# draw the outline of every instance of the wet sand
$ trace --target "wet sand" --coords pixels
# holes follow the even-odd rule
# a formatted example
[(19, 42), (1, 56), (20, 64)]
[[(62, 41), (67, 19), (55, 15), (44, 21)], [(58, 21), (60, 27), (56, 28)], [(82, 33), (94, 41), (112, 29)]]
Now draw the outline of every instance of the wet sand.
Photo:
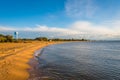
[[(30, 65), (28, 63), (33, 56), (35, 50), (42, 48), (49, 45), (58, 43), (60, 42), (35, 42), (31, 43), (20, 43), (23, 44), (27, 44), (20, 47), (13, 48), (9, 48), (9, 50), (6, 49), (4, 52), (4, 54), (1, 50), (0, 53), (0, 80), (27, 80), (30, 76), (29, 72), (27, 71), (31, 69), (32, 69)], [(11, 45), (15, 44), (13, 43), (0, 43), (0, 45), (3, 45), (3, 47), (6, 46), (8, 46), (8, 44)], [(15, 43), (16, 44), (19, 46), (19, 43)], [(0, 49), (2, 50), (2, 48)]]

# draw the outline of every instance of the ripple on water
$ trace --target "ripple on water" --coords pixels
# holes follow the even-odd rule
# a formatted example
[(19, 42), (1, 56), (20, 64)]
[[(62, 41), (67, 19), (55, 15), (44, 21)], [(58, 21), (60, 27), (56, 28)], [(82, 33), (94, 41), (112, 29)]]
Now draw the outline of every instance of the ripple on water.
[(39, 77), (42, 78), (43, 78), (43, 80), (47, 79), (45, 80), (120, 80), (120, 46), (120, 42), (72, 42), (74, 43), (69, 43), (54, 45), (46, 47), (42, 53), (42, 55), (38, 57), (38, 60), (39, 64), (37, 65), (38, 67), (36, 70), (38, 75), (40, 73), (43, 74)]

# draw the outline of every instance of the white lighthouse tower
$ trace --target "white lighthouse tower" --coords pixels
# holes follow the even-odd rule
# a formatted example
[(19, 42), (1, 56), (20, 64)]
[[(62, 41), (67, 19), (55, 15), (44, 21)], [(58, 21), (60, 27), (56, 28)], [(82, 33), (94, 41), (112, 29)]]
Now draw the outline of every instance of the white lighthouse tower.
[(18, 32), (14, 32), (15, 39), (17, 40), (18, 38)]

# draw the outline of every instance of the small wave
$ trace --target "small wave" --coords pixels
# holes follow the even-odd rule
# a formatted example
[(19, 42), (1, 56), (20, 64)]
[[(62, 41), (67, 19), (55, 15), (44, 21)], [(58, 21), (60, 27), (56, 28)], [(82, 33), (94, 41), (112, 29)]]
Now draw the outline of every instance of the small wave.
[(36, 60), (39, 60), (40, 55), (42, 55), (44, 51), (44, 48), (40, 49), (34, 52), (34, 56)]

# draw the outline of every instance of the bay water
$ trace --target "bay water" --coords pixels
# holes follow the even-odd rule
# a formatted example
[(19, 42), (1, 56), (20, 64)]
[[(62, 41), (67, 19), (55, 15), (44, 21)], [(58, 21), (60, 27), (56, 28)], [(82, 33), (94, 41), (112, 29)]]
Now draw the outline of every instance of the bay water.
[(59, 44), (48, 46), (42, 49), (42, 50), (39, 56), (38, 57), (38, 62), (39, 62), (37, 70), (37, 74), (41, 74), (37, 76), (43, 76), (49, 78), (48, 80), (120, 80), (120, 42), (118, 41), (97, 41), (95, 42), (70, 42)]

